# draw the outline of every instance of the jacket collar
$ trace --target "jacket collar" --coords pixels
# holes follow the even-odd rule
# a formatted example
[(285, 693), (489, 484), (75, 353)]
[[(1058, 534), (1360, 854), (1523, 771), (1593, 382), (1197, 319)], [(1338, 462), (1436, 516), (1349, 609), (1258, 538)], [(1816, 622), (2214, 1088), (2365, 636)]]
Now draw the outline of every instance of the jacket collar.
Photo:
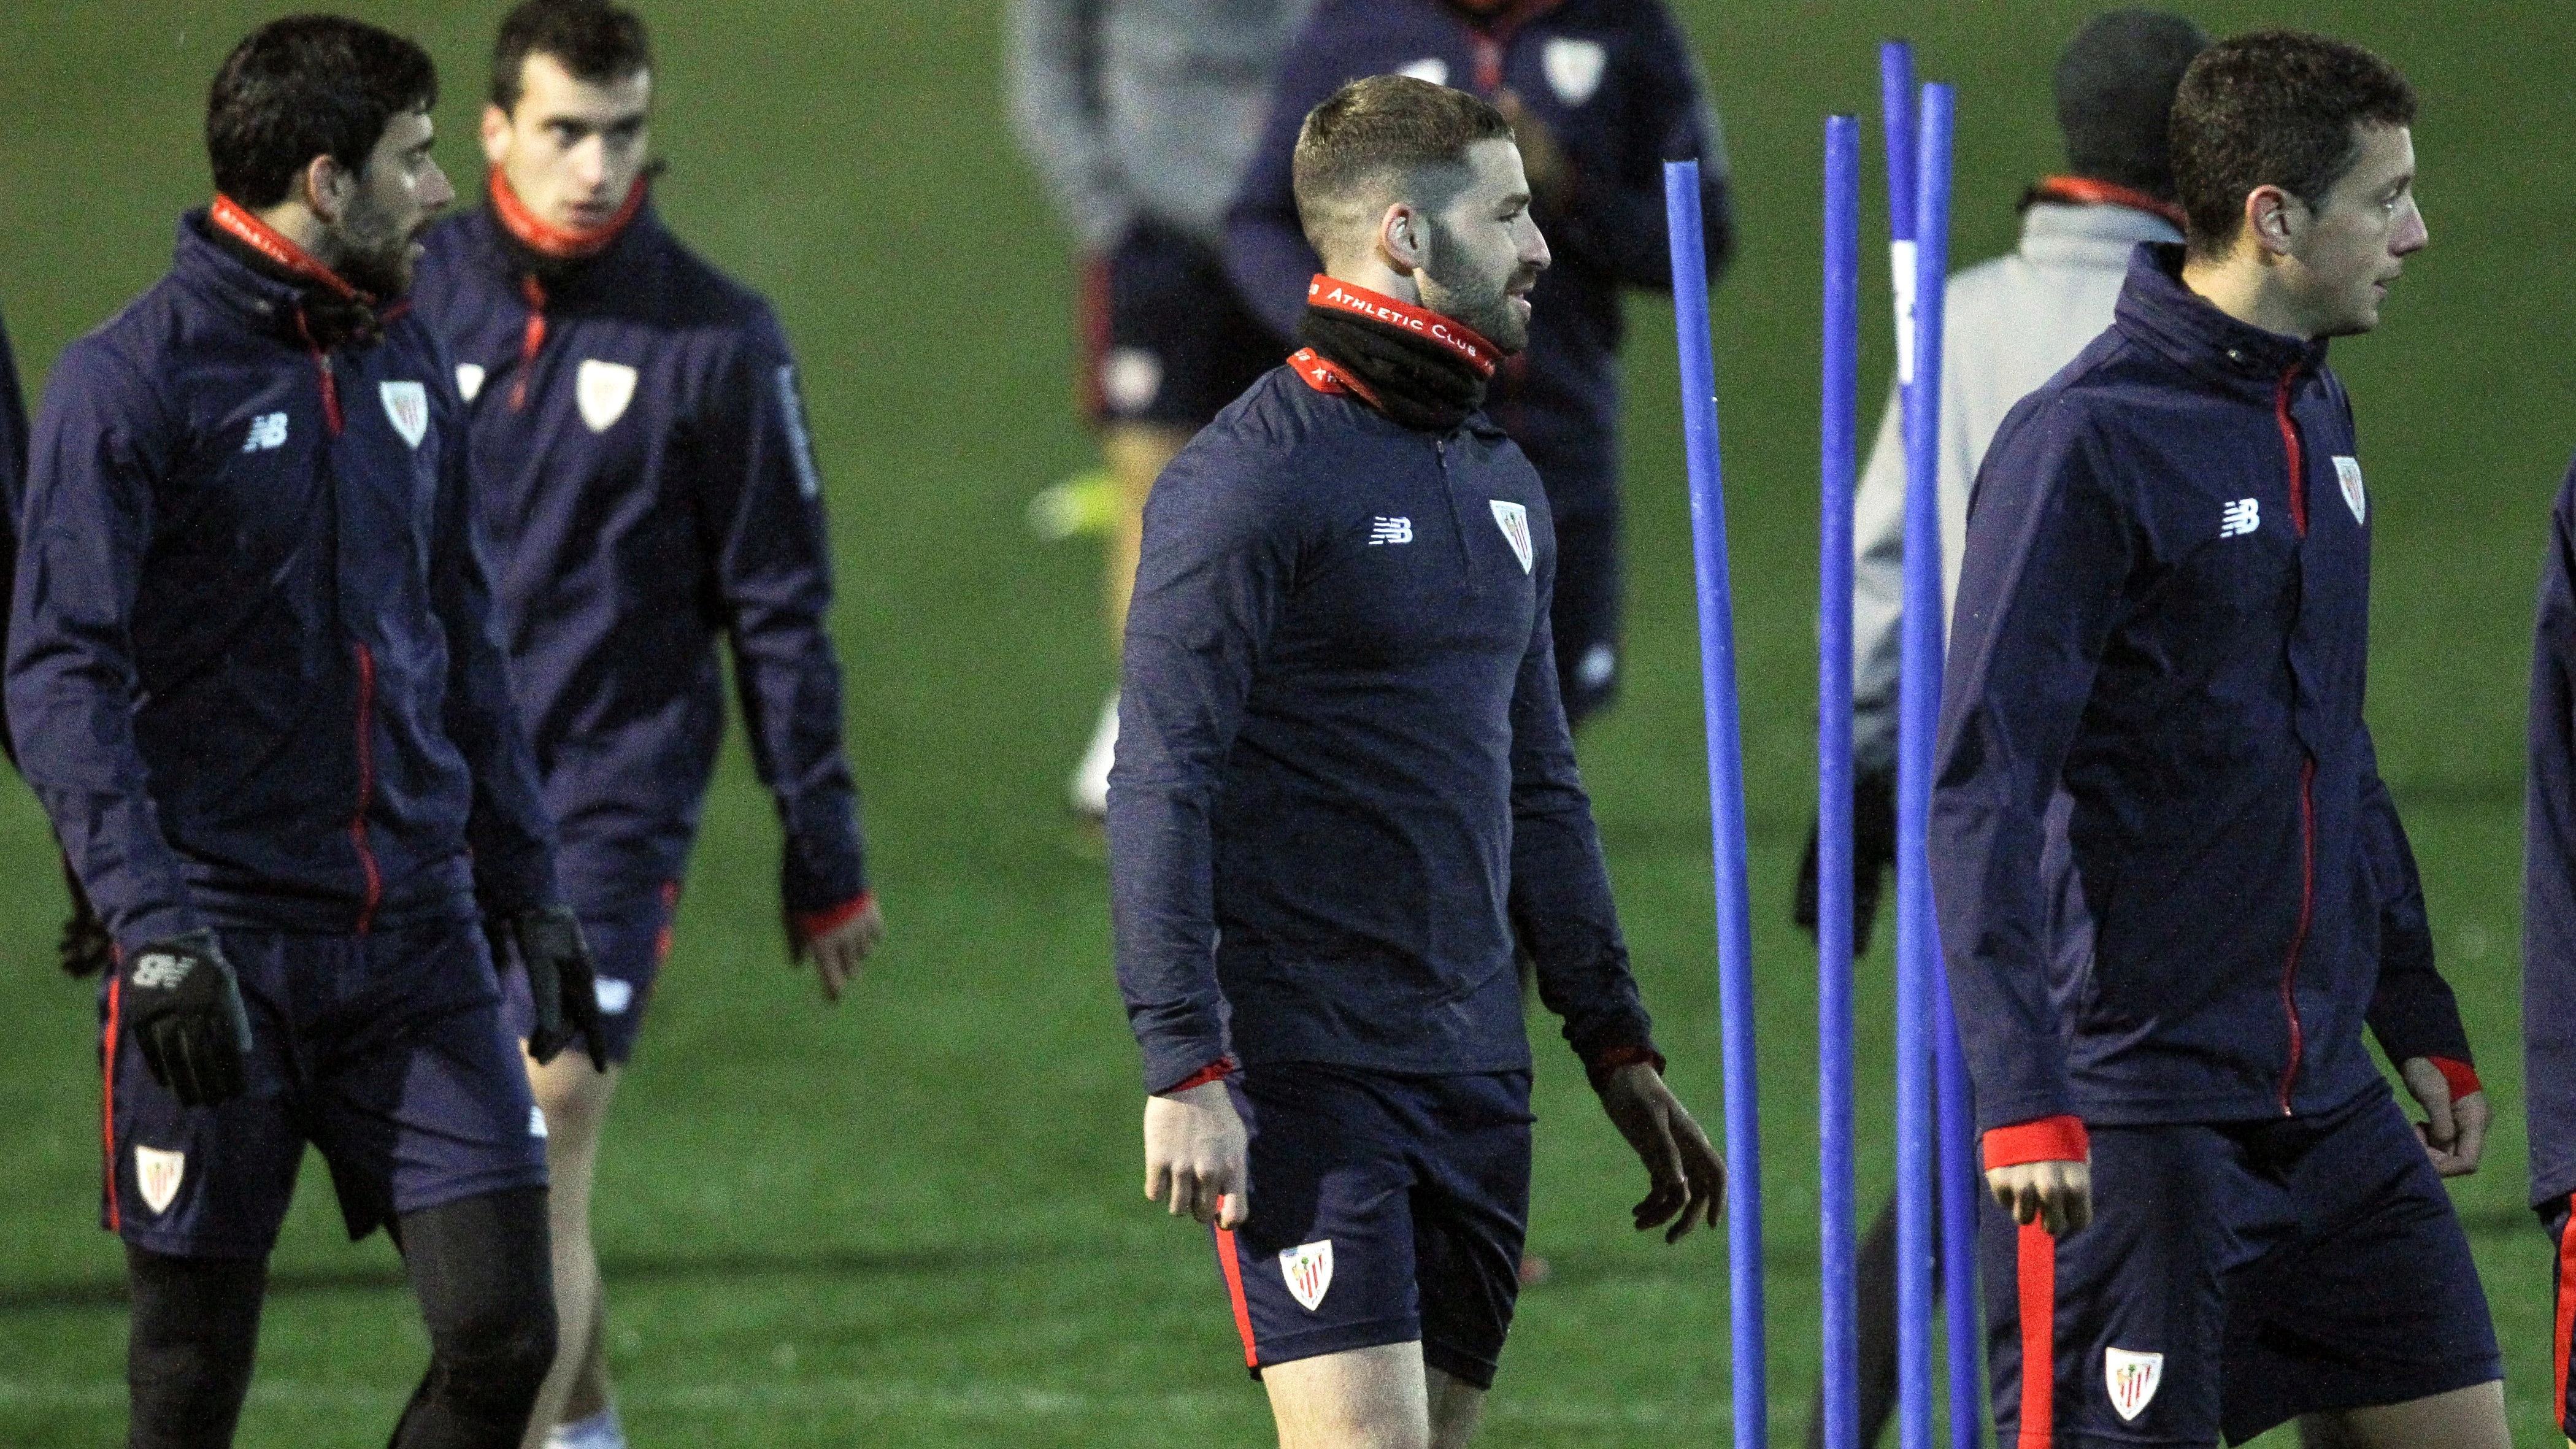
[(487, 195), (486, 204), (467, 214), (463, 221), (476, 267), (506, 289), (516, 293), (523, 277), (538, 276), (549, 298), (560, 301), (613, 292), (622, 287), (637, 259), (648, 255), (662, 234), (656, 208), (648, 198), (638, 200), (633, 214), (595, 254), (562, 259), (545, 256), (523, 244), (498, 216)]
[(2229, 393), (2270, 400), (2285, 377), (2324, 369), (2328, 344), (2277, 334), (2230, 317), (2186, 287), (2179, 278), (2185, 249), (2179, 244), (2151, 243), (2136, 247), (2114, 315), (2120, 330)]
[(253, 265), (216, 238), (206, 207), (185, 212), (178, 224), (172, 274), (181, 285), (237, 317), (255, 330), (290, 337), (296, 336), (296, 318), (314, 288)]

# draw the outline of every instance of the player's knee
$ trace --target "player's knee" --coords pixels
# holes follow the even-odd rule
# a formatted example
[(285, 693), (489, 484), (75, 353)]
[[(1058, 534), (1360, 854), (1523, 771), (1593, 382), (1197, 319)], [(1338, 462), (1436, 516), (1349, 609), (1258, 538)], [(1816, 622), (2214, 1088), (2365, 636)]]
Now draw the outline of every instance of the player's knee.
[(524, 1420), (558, 1351), (558, 1322), (551, 1296), (542, 1290), (512, 1295), (448, 1322), (430, 1324), (433, 1359), (432, 1375), (444, 1398), (469, 1418), (486, 1422)]

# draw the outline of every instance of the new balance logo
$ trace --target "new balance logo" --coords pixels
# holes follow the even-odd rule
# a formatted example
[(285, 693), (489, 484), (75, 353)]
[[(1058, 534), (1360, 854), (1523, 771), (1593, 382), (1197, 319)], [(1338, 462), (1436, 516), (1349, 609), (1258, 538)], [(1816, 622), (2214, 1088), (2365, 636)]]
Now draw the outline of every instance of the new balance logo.
[(137, 962), (131, 976), (133, 985), (140, 989), (174, 989), (184, 981), (194, 967), (190, 959), (164, 952), (153, 952), (143, 955)]
[(258, 416), (250, 423), (242, 453), (277, 449), (285, 443), (288, 433), (288, 414), (281, 411)]
[(2258, 530), (2260, 523), (2259, 499), (2247, 498), (2223, 504), (2220, 538), (2250, 534)]
[(1409, 544), (1415, 538), (1409, 517), (1389, 517), (1379, 516), (1373, 518), (1371, 533), (1368, 542), (1371, 547), (1391, 544)]

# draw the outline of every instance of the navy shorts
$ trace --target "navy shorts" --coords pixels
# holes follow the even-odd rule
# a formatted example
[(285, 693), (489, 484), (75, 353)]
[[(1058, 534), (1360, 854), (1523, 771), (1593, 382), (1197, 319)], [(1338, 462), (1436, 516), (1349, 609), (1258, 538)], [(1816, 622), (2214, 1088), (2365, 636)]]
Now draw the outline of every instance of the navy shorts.
[(1216, 1232), (1219, 1263), (1250, 1369), (1366, 1347), (1420, 1341), (1426, 1364), (1481, 1390), (1492, 1382), (1516, 1301), (1531, 1172), (1529, 1073), (1411, 1077), (1311, 1063), (1264, 1063), (1247, 1068), (1230, 1087), (1248, 1131), (1251, 1216), (1241, 1230)]
[(107, 1098), (102, 1224), (136, 1247), (176, 1256), (256, 1260), (269, 1254), (289, 1207), (307, 1143), (325, 1158), (352, 1239), (408, 1213), (479, 1195), (547, 1183), (544, 1131), (516, 1045), (501, 1024), (497, 983), (480, 926), (466, 921), (343, 937), (220, 929), (222, 948), (239, 977), (253, 1037), (244, 1094), (214, 1108), (185, 1109), (151, 1077), (137, 1044), (120, 1031), (114, 977), (100, 993)]
[[(584, 938), (593, 958), (604, 1053), (611, 1064), (626, 1064), (633, 1055), (661, 967), (669, 954), (680, 884), (672, 880), (655, 896), (622, 907), (578, 912)], [(514, 1038), (524, 1042), (534, 1029), (534, 1011), (525, 973), (511, 968), (503, 978), (504, 1018)]]
[(1271, 334), (1240, 299), (1217, 251), (1184, 233), (1151, 221), (1140, 221), (1086, 274), (1082, 304), (1085, 404), (1095, 422), (1147, 423), (1194, 431), (1208, 423), (1294, 348)]
[[(2307, 1413), (2400, 1403), (2501, 1378), (2502, 1366), (2484, 1293), (2448, 1195), (2404, 1114), (2382, 1086), (2312, 1118), (2092, 1129), (2096, 1220), (2059, 1244), (2035, 1226), (2020, 1229), (1986, 1197), (1980, 1257), (1987, 1289), (1990, 1358), (2001, 1443), (2208, 1445), (2222, 1436), (2232, 1445)], [(2023, 1365), (2047, 1358), (2054, 1374), (2025, 1388)]]
[(1558, 559), (1550, 622), (1562, 702), (1569, 726), (1578, 725), (1613, 702), (1618, 682), (1622, 646), (1622, 563), (1620, 541), (1621, 518), (1617, 509), (1598, 509), (1555, 520)]

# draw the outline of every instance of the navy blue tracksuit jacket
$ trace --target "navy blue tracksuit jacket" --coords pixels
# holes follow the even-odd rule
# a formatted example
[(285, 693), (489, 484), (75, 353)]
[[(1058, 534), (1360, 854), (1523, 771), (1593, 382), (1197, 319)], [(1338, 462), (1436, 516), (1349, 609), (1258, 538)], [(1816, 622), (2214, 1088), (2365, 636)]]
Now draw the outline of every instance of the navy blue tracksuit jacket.
[[(2179, 246), (2138, 250), (2109, 332), (2009, 415), (1981, 470), (1970, 518), (1941, 729), (1929, 845), (1942, 937), (1984, 1129), (2072, 1114), (2095, 1124), (2236, 1120), (2325, 1111), (2378, 1083), (2360, 1033), (2367, 1015), (2393, 1053), (2466, 1056), (2447, 991), (2432, 974), (2429, 949), (2397, 951), (2382, 989), (2382, 919), (2422, 938), (2412, 867), (2363, 724), (2369, 563), (2368, 505), (2347, 396), (2325, 364), (2324, 349), (2235, 322), (2181, 286)], [(2051, 993), (2043, 814), (2060, 784), (2072, 799), (2064, 840), (2094, 932), (2088, 969)], [(2391, 1036), (2442, 1040), (2420, 1052)]]
[(725, 720), (717, 638), (729, 640), (756, 767), (785, 823), (782, 895), (791, 918), (834, 911), (866, 890), (854, 787), (842, 753), (842, 679), (826, 626), (832, 588), (828, 534), (792, 356), (768, 304), (687, 251), (647, 206), (599, 255), (534, 277), (488, 206), (435, 228), (415, 292), (422, 315), (451, 349), (470, 430), (478, 513), (494, 558), (497, 612), (510, 654), (516, 692), (560, 832), (565, 890), (587, 910), (647, 901), (682, 876)]
[(302, 290), (246, 263), (210, 238), (203, 212), (182, 219), (173, 270), (120, 315), (61, 354), (37, 419), (10, 633), (6, 695), (23, 771), (122, 950), (206, 925), (349, 934), (553, 903), (552, 833), (513, 711), (470, 521), (464, 420), (444, 352), (418, 318), (396, 310), (378, 341), (317, 351), (300, 338)]
[(1480, 414), (1446, 437), (1404, 428), (1348, 394), (1319, 392), (1288, 367), (1273, 370), (1204, 429), (1161, 476), (1147, 506), (1142, 561), (1127, 630), (1109, 816), (1117, 970), (1151, 1093), (1166, 1090), (1229, 1054), (1245, 1064), (1301, 1060), (1420, 1075), (1521, 1070), (1530, 1066), (1512, 951), (1515, 928), (1535, 959), (1541, 994), (1584, 1059), (1650, 1043), (1559, 700), (1547, 617), (1556, 550), (1545, 494), (1522, 453)]
[[(13, 592), (17, 545), (17, 519), (23, 506), (28, 447), (28, 430), (21, 385), (5, 323), (0, 321), (0, 599)], [(0, 724), (0, 747), (5, 747), (11, 760), (15, 760), (14, 744), (10, 741), (4, 724)], [(5, 658), (6, 624), (0, 624), (0, 660)]]
[(2554, 507), (2537, 611), (2529, 708), (2523, 1004), (2531, 1202), (2564, 1206), (2576, 1186), (2576, 466), (2572, 464)]
[(1708, 261), (1714, 277), (1732, 254), (1734, 233), (1721, 135), (1696, 72), (1688, 39), (1658, 0), (1514, 0), (1484, 14), (1436, 0), (1324, 0), (1282, 59), (1263, 139), (1254, 150), (1227, 224), (1228, 271), (1255, 312), (1284, 340), (1294, 335), (1309, 278), (1323, 269), (1298, 223), (1291, 184), (1293, 146), (1306, 113), (1350, 80), (1399, 71), (1494, 98), (1509, 88), (1555, 138), (1575, 176), (1569, 204), (1533, 208), (1555, 258), (1536, 285), (1527, 351), (1507, 361), (1488, 393), (1487, 409), (1537, 466), (1559, 519), (1611, 510), (1618, 505), (1622, 288), (1670, 289), (1662, 168), (1664, 160), (1701, 160)]

